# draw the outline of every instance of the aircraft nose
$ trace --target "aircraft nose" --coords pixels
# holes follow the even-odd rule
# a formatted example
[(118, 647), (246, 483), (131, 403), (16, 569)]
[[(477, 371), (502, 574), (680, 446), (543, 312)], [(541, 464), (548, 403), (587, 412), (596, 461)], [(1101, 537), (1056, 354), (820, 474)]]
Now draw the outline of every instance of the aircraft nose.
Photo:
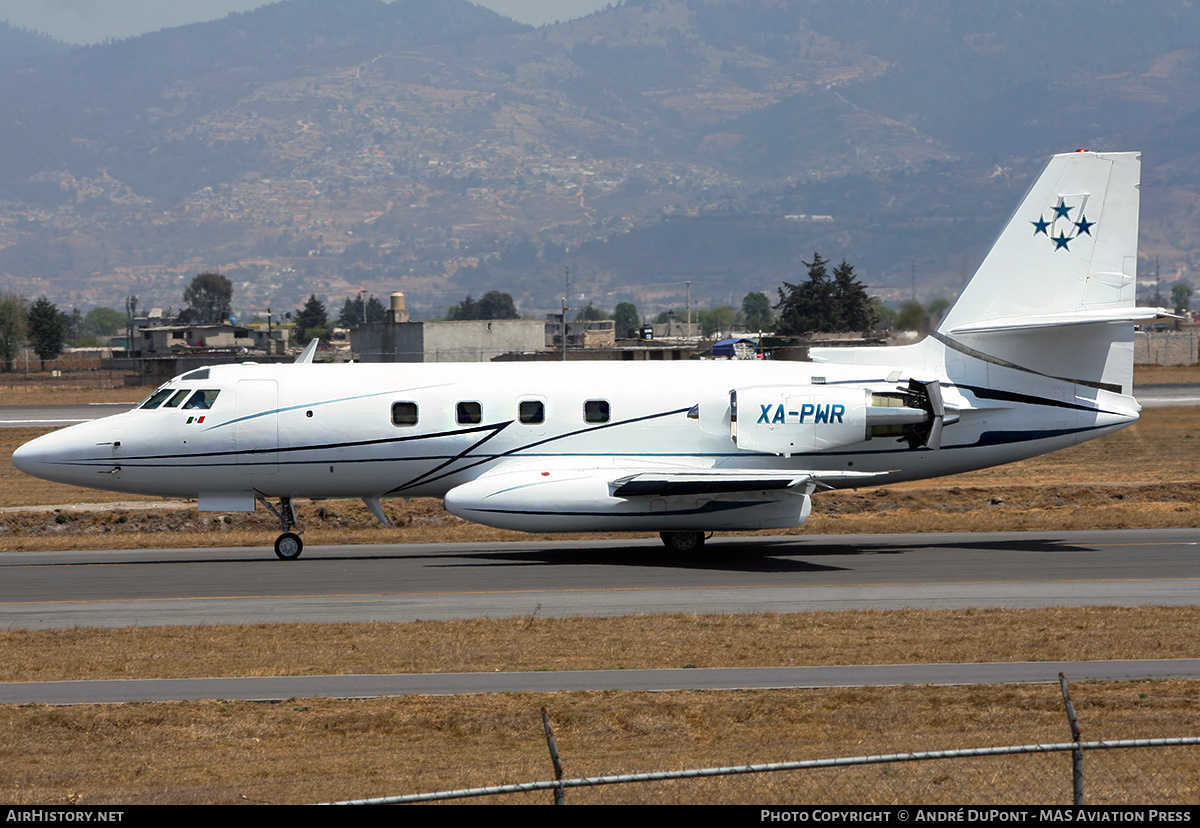
[(52, 481), (79, 485), (94, 476), (94, 469), (78, 462), (96, 450), (95, 445), (104, 432), (98, 432), (94, 424), (86, 423), (43, 435), (17, 448), (12, 455), (13, 465), (21, 471), (32, 476)]
[(25, 473), (34, 476), (38, 476), (38, 470), (44, 461), (45, 455), (44, 444), (41, 437), (19, 446), (12, 454), (12, 463), (16, 468)]

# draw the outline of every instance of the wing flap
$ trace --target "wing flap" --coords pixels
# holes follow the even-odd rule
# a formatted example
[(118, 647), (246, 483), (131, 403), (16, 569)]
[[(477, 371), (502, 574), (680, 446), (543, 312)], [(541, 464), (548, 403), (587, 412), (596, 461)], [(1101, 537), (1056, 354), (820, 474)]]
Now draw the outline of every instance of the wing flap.
[(662, 472), (658, 471), (633, 473), (610, 481), (610, 489), (614, 497), (659, 497), (732, 494), (761, 491), (791, 491), (806, 494), (817, 488), (833, 488), (832, 482), (870, 478), (884, 473), (862, 472), (827, 472), (805, 471), (785, 472), (712, 470)]

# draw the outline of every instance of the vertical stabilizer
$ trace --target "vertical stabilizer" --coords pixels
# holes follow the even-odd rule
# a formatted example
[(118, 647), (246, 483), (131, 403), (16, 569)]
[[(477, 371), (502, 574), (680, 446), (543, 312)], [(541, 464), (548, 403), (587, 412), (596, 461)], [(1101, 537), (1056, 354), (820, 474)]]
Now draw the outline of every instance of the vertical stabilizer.
[(1135, 308), (1136, 265), (1139, 209), (1140, 155), (1136, 153), (1097, 153), (1080, 151), (1053, 157), (932, 337), (948, 348), (996, 365), (1129, 394), (1132, 383), (1133, 323), (1153, 318), (1157, 312)]

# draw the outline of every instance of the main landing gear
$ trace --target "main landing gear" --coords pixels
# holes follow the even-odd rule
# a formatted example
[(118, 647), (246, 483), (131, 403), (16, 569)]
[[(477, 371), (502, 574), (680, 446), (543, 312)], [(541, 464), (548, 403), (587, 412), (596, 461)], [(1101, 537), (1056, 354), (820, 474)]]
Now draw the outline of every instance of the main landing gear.
[(703, 532), (695, 531), (672, 531), (660, 533), (660, 537), (666, 548), (672, 552), (684, 554), (697, 552), (701, 550), (707, 537)]
[[(255, 498), (261, 503), (280, 520), (282, 533), (276, 540), (274, 544), (274, 550), (277, 557), (283, 560), (293, 560), (298, 558), (303, 550), (304, 545), (300, 536), (304, 531), (299, 529), (296, 514), (290, 497), (280, 497), (280, 505), (277, 509), (261, 495)], [(298, 531), (292, 532), (293, 527)]]

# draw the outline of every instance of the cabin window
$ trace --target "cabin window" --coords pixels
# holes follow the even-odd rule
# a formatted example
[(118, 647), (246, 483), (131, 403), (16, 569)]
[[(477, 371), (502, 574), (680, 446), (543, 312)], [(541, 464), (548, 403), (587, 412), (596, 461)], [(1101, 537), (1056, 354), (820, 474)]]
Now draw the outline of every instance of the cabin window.
[(197, 390), (183, 406), (184, 410), (204, 410), (212, 408), (213, 404), (219, 394), (219, 390), (206, 389), (208, 390)]
[(541, 401), (535, 400), (527, 400), (519, 402), (519, 419), (522, 424), (540, 424), (544, 422), (544, 405)]
[(395, 426), (414, 426), (418, 424), (418, 406), (416, 402), (397, 402), (392, 404), (392, 421)]
[(144, 401), (139, 408), (144, 409), (155, 409), (165, 400), (173, 394), (176, 389), (170, 388), (165, 388), (157, 391)]
[(610, 419), (610, 403), (606, 400), (587, 400), (584, 404), (584, 418), (586, 423), (596, 424), (607, 423)]
[(190, 389), (184, 389), (176, 392), (168, 401), (163, 404), (163, 408), (173, 408), (178, 407), (186, 396), (190, 393)]
[(482, 408), (480, 402), (459, 402), (456, 406), (456, 419), (458, 424), (465, 425), (481, 424), (482, 420)]

